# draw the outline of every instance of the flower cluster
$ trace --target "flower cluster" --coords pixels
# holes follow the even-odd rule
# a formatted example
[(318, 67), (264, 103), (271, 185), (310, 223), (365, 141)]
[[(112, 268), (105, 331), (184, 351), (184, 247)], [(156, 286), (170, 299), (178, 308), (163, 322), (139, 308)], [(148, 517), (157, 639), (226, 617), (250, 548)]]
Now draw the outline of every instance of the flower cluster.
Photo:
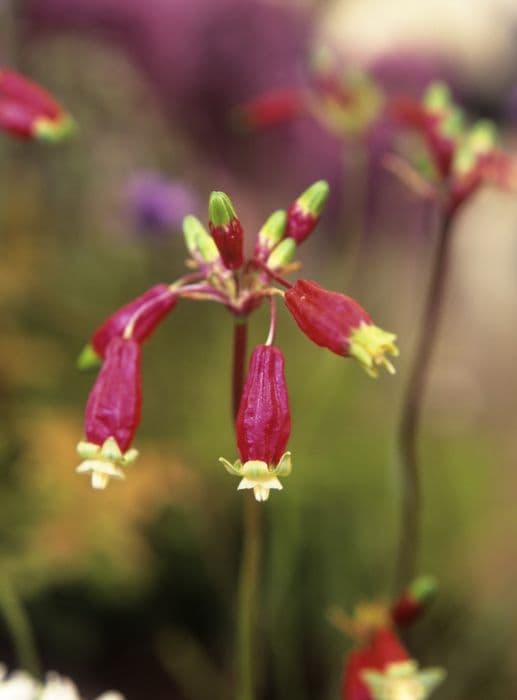
[[(7, 676), (6, 668), (0, 664), (0, 697), (4, 700), (82, 700), (75, 685), (69, 678), (63, 677), (55, 673), (48, 673), (44, 683), (38, 682), (27, 673), (23, 671), (16, 671)], [(95, 700), (124, 700), (123, 696), (117, 692), (110, 691), (102, 694)]]
[(424, 612), (436, 588), (435, 580), (426, 576), (416, 579), (394, 604), (391, 608), (382, 603), (368, 603), (357, 606), (354, 617), (350, 619), (340, 611), (336, 612), (335, 623), (356, 641), (357, 647), (346, 656), (342, 685), (342, 700), (425, 700), (446, 675), (442, 669), (436, 668), (421, 670), (399, 638), (397, 632), (397, 626), (410, 624)]
[(244, 228), (229, 197), (224, 192), (213, 192), (210, 197), (208, 229), (195, 216), (187, 216), (183, 223), (185, 242), (190, 255), (190, 272), (172, 284), (158, 284), (117, 311), (96, 329), (79, 359), (79, 367), (86, 368), (102, 365), (86, 406), (85, 437), (77, 447), (83, 461), (76, 471), (90, 474), (93, 488), (103, 489), (111, 478), (124, 479), (126, 467), (134, 462), (139, 453), (131, 446), (140, 420), (142, 401), (140, 360), (142, 345), (175, 307), (180, 299), (207, 300), (222, 304), (242, 323), (266, 298), (270, 302), (271, 320), (267, 340), (253, 349), (244, 388), (236, 398), (236, 428), (239, 459), (233, 462), (220, 458), (228, 472), (241, 478), (237, 489), (252, 489), (258, 501), (266, 501), (271, 490), (283, 488), (279, 479), (291, 472), (291, 454), (285, 450), (292, 430), (282, 351), (274, 345), (276, 322), (276, 299), (281, 298), (301, 330), (309, 339), (341, 356), (353, 358), (374, 378), (382, 365), (392, 374), (394, 370), (386, 355), (398, 355), (394, 335), (375, 326), (368, 313), (351, 297), (324, 289), (313, 281), (301, 279), (292, 284), (283, 276), (300, 266), (292, 261), (299, 247), (316, 227), (328, 194), (328, 184), (320, 180), (312, 185), (285, 210), (276, 211), (268, 218), (255, 237), (252, 256), (246, 260)]
[(43, 141), (56, 142), (64, 139), (74, 130), (75, 126), (73, 119), (49, 93), (38, 85), (12, 70), (7, 68), (0, 68), (0, 128), (14, 137), (27, 140), (31, 139)]

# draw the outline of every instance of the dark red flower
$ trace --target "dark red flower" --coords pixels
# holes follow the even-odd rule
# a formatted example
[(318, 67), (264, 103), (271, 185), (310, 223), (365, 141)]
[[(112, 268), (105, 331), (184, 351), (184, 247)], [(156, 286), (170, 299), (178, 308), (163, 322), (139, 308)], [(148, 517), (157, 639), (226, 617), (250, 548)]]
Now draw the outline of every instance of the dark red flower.
[(427, 609), (430, 603), (435, 597), (437, 589), (437, 583), (435, 578), (431, 576), (420, 576), (412, 582), (404, 592), (399, 597), (392, 606), (391, 615), (394, 624), (401, 626), (406, 626), (411, 624), (421, 616)]
[(111, 477), (124, 478), (124, 472), (119, 468), (135, 460), (137, 455), (136, 450), (129, 449), (140, 421), (142, 398), (140, 364), (140, 345), (136, 340), (114, 337), (107, 347), (104, 362), (87, 402), (85, 414), (85, 431), (86, 441), (78, 444), (78, 452), (85, 460), (76, 470), (81, 473), (91, 473), (93, 488), (104, 488)]
[(12, 135), (22, 139), (36, 139), (54, 141), (64, 138), (73, 128), (73, 121), (70, 116), (54, 99), (49, 93), (34, 82), (7, 68), (1, 68), (0, 73), (0, 127)]
[(307, 99), (304, 91), (300, 89), (278, 89), (266, 93), (248, 101), (239, 107), (237, 116), (245, 128), (254, 129), (266, 128), (290, 122), (307, 111)]
[(258, 345), (253, 351), (236, 421), (237, 443), (241, 459), (232, 464), (225, 460), (221, 460), (229, 472), (242, 477), (238, 489), (253, 489), (257, 500), (262, 501), (268, 499), (270, 489), (283, 489), (277, 476), (287, 476), (291, 470), (290, 453), (285, 452), (291, 429), (291, 423), (283, 356), (279, 348), (267, 345)]
[(316, 343), (344, 357), (353, 356), (371, 376), (377, 376), (379, 366), (384, 365), (391, 374), (394, 369), (385, 354), (399, 355), (395, 344), (396, 336), (375, 326), (367, 312), (351, 297), (324, 289), (314, 282), (307, 280), (298, 280), (285, 294), (285, 303), (303, 333)]
[(177, 297), (172, 289), (165, 284), (159, 284), (154, 286), (141, 295), (119, 309), (107, 319), (94, 333), (90, 343), (82, 352), (78, 362), (80, 368), (86, 369), (98, 363), (104, 356), (108, 345), (114, 337), (122, 337), (130, 323), (134, 323), (130, 336), (137, 342), (142, 343), (151, 335), (157, 326), (164, 318), (177, 305)]

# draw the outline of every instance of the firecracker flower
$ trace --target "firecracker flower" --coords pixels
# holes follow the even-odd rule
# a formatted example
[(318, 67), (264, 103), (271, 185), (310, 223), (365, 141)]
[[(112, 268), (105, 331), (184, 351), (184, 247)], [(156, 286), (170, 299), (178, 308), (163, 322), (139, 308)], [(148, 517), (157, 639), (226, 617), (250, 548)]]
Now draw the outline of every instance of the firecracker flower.
[[(282, 489), (279, 477), (287, 476), (291, 469), (291, 454), (285, 451), (290, 432), (290, 418), (282, 352), (273, 345), (276, 326), (276, 297), (282, 297), (304, 331), (318, 343), (359, 360), (371, 376), (376, 376), (380, 364), (394, 371), (384, 354), (397, 354), (394, 335), (377, 328), (363, 309), (351, 298), (324, 290), (314, 283), (302, 280), (293, 285), (283, 276), (300, 267), (294, 259), (299, 246), (315, 228), (328, 195), (328, 184), (320, 180), (307, 189), (288, 209), (275, 211), (260, 229), (255, 239), (252, 258), (244, 260), (244, 231), (229, 197), (223, 192), (212, 192), (209, 204), (209, 231), (197, 217), (189, 215), (182, 221), (185, 243), (190, 256), (186, 264), (191, 271), (171, 284), (158, 284), (115, 312), (96, 329), (79, 359), (79, 367), (86, 368), (103, 363), (86, 408), (86, 436), (77, 449), (83, 460), (77, 471), (91, 474), (93, 488), (103, 489), (111, 478), (124, 479), (126, 466), (136, 460), (137, 452), (131, 446), (140, 418), (141, 401), (140, 370), (140, 349), (181, 299), (215, 302), (224, 305), (240, 324), (267, 299), (270, 305), (270, 329), (266, 343), (255, 348), (243, 392), (234, 391), (234, 404), (239, 408), (236, 420), (237, 442), (240, 459), (233, 463), (221, 460), (230, 473), (241, 477), (238, 489), (252, 489), (257, 500), (266, 501), (270, 491)], [(332, 303), (318, 322), (317, 315), (329, 299)], [(321, 342), (325, 330), (328, 338)]]
[(48, 92), (31, 80), (8, 68), (0, 68), (0, 128), (15, 137), (27, 140), (31, 139), (52, 142), (61, 141), (71, 134), (75, 128), (75, 124), (72, 118), (54, 98)]
[(85, 415), (85, 433), (86, 439), (78, 444), (77, 451), (84, 460), (77, 468), (77, 472), (91, 474), (92, 487), (96, 489), (104, 489), (111, 478), (124, 479), (125, 475), (122, 468), (134, 462), (139, 454), (131, 445), (140, 420), (142, 398), (141, 391), (140, 364), (140, 345), (135, 339), (114, 337), (108, 345), (103, 365), (88, 399)]
[(380, 366), (384, 366), (392, 375), (395, 371), (393, 366), (385, 354), (398, 355), (398, 350), (395, 344), (396, 335), (385, 331), (373, 324), (369, 315), (354, 299), (343, 294), (326, 290), (313, 281), (301, 279), (285, 292), (285, 303), (303, 333), (318, 345), (325, 347), (338, 355), (355, 358), (370, 376), (377, 377)]
[(219, 459), (229, 473), (242, 477), (237, 490), (253, 489), (256, 501), (267, 501), (270, 490), (282, 490), (282, 485), (278, 477), (288, 476), (291, 471), (291, 454), (285, 451), (291, 430), (291, 422), (284, 366), (284, 359), (280, 349), (271, 345), (258, 345), (253, 351), (236, 421), (237, 442), (240, 458), (233, 464), (223, 458)]
[(140, 343), (145, 341), (169, 312), (176, 306), (177, 297), (173, 288), (165, 284), (157, 284), (132, 301), (122, 307), (108, 318), (93, 334), (90, 342), (83, 350), (78, 359), (78, 367), (83, 370), (99, 365), (112, 338), (121, 337), (129, 323), (133, 322), (132, 338)]

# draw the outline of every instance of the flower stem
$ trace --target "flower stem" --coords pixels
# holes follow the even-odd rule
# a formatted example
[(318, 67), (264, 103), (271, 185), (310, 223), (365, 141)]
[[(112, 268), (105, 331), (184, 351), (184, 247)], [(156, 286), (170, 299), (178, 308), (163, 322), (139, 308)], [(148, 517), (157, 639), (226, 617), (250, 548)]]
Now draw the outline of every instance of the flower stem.
[[(254, 700), (254, 676), (253, 672), (256, 594), (260, 558), (261, 528), (259, 505), (253, 497), (244, 497), (242, 548), (239, 577), (238, 603), (237, 656), (238, 670), (236, 700)], [(244, 381), (247, 338), (247, 322), (237, 322), (234, 327), (233, 362), (233, 383), (232, 387), (233, 405), (233, 415), (235, 420), (239, 407)]]
[(453, 211), (449, 208), (445, 208), (441, 222), (438, 242), (422, 317), (421, 327), (403, 403), (398, 435), (401, 475), (401, 516), (395, 582), (397, 592), (403, 589), (416, 574), (417, 558), (420, 539), (420, 515), (422, 503), (419, 458), (417, 447), (417, 441), (423, 402), (430, 365), (443, 303), (450, 257), (450, 247), (454, 218)]
[(7, 627), (11, 635), (14, 644), (19, 665), (25, 670), (35, 677), (41, 677), (41, 668), (30, 624), (27, 615), (17, 594), (8, 577), (4, 574), (0, 581), (0, 609)]

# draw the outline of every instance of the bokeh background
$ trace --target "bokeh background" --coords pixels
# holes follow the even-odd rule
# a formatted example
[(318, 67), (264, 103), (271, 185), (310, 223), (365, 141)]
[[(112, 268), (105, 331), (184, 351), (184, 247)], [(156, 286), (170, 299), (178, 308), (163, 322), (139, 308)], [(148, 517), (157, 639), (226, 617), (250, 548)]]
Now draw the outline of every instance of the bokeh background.
[[(232, 196), (250, 238), (271, 210), (283, 207), (315, 179), (326, 178), (333, 192), (320, 226), (301, 252), (305, 276), (358, 297), (379, 324), (399, 334), (398, 375), (372, 382), (354, 365), (311, 345), (282, 311), (278, 339), (285, 352), (293, 421), (294, 470), (283, 491), (266, 503), (259, 655), (261, 699), (337, 699), (343, 659), (350, 643), (326, 619), (329, 606), (351, 609), (359, 600), (389, 596), (393, 574), (399, 494), (394, 434), (436, 236), (436, 213), (382, 166), (390, 137), (381, 128), (368, 139), (339, 139), (309, 115), (262, 133), (242, 133), (230, 118), (236, 105), (266, 90), (307, 84), (310, 53), (323, 44), (339, 50), (344, 66), (361, 66), (376, 75), (387, 91), (418, 94), (434, 76), (447, 79), (470, 114), (495, 119), (510, 151), (517, 141), (517, 6), (510, 0), (333, 0), (296, 2), (257, 0), (5, 0), (0, 5), (1, 59), (49, 87), (72, 112), (80, 127), (77, 138), (55, 148), (12, 141), (3, 135), (0, 145), (0, 574), (16, 588), (30, 616), (44, 666), (74, 677), (88, 698), (110, 686), (122, 690), (129, 700), (230, 698), (234, 671), (234, 630), (242, 496), (216, 459), (235, 455), (230, 414), (231, 320), (220, 307), (183, 302), (144, 350), (144, 416), (137, 443), (142, 455), (127, 481), (95, 494), (75, 471), (84, 404), (94, 376), (78, 373), (75, 359), (93, 329), (114, 309), (159, 281), (172, 281), (182, 273), (185, 254), (180, 229), (182, 215), (193, 212), (205, 218), (209, 190), (222, 188)], [(422, 450), (425, 494), (421, 570), (439, 577), (441, 593), (429, 615), (410, 634), (408, 645), (422, 663), (445, 665), (450, 677), (435, 695), (443, 700), (493, 700), (517, 695), (517, 548), (517, 374), (517, 198), (485, 190), (463, 211), (456, 231), (447, 302), (425, 404)], [(14, 668), (17, 660), (6, 625), (0, 619), (0, 659)], [(268, 325), (261, 311), (253, 318), (251, 341), (262, 342)]]

